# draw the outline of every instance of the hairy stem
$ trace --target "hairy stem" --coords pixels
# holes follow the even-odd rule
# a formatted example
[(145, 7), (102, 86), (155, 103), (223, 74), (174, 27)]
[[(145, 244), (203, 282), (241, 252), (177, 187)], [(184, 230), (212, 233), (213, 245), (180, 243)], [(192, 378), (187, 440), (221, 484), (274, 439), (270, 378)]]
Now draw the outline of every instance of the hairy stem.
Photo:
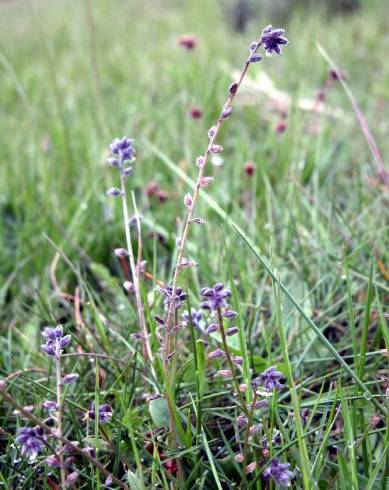
[(223, 347), (226, 355), (228, 365), (231, 371), (236, 392), (240, 402), (241, 406), (247, 417), (249, 415), (247, 406), (246, 401), (241, 392), (239, 382), (237, 377), (236, 370), (235, 366), (230, 354), (224, 327), (222, 312), (220, 308), (218, 308), (217, 311), (219, 326), (220, 333), (222, 338)]
[(246, 473), (248, 457), (249, 442), (250, 430), (252, 424), (257, 396), (257, 394), (255, 390), (254, 391), (254, 392), (252, 404), (251, 408), (249, 412), (248, 421), (246, 430), (244, 443), (243, 450), (243, 470), (242, 489), (245, 488), (246, 477)]
[(56, 382), (57, 404), (57, 421), (58, 443), (58, 454), (60, 466), (61, 486), (62, 490), (66, 490), (66, 475), (63, 456), (63, 444), (62, 439), (63, 434), (62, 419), (62, 399), (61, 360), (60, 355), (56, 355), (55, 359), (56, 369)]
[[(169, 338), (172, 332), (172, 321), (175, 308), (175, 299), (180, 268), (184, 255), (186, 243), (188, 238), (190, 223), (194, 213), (201, 187), (201, 180), (204, 174), (209, 157), (211, 153), (211, 148), (215, 143), (220, 129), (224, 121), (222, 112), (231, 107), (237, 93), (246, 74), (250, 64), (248, 59), (243, 67), (234, 91), (230, 93), (221, 111), (218, 119), (215, 125), (212, 136), (210, 136), (208, 145), (203, 156), (203, 162), (200, 166), (191, 204), (188, 208), (184, 222), (183, 230), (178, 249), (176, 263), (173, 276), (172, 287), (172, 299), (169, 306), (166, 323), (166, 333), (164, 347), (164, 358), (166, 359), (169, 354), (170, 342)], [(256, 49), (261, 45), (260, 39)]]
[[(153, 363), (153, 356), (150, 345), (148, 333), (145, 320), (144, 311), (141, 295), (140, 286), (140, 273), (139, 269), (140, 265), (140, 251), (138, 254), (137, 266), (135, 263), (134, 253), (132, 245), (127, 200), (127, 196), (125, 182), (125, 177), (121, 174), (120, 176), (122, 199), (123, 216), (127, 247), (129, 254), (129, 262), (132, 275), (135, 294), (135, 297), (140, 329), (143, 341), (143, 353), (145, 361), (149, 360)], [(138, 235), (140, 232), (140, 227), (138, 224)]]

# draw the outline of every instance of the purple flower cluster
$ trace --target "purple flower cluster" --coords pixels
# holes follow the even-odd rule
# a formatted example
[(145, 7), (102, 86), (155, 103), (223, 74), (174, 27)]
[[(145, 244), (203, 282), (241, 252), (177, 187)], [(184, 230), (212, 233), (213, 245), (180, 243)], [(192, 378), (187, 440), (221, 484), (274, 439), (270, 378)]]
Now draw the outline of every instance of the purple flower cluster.
[(204, 299), (201, 304), (201, 308), (207, 310), (216, 311), (227, 307), (226, 299), (230, 298), (231, 293), (227, 288), (226, 290), (223, 283), (216, 283), (212, 288), (208, 287), (202, 288), (200, 292)]
[(114, 157), (109, 160), (110, 166), (115, 167), (122, 168), (124, 164), (134, 159), (135, 157), (135, 150), (133, 146), (134, 141), (126, 137), (120, 138), (122, 139), (117, 138), (111, 143), (109, 148), (111, 152)]
[(287, 463), (280, 463), (279, 458), (274, 458), (271, 462), (269, 466), (263, 473), (264, 478), (269, 479), (269, 478), (273, 479), (276, 484), (278, 485), (287, 487), (290, 486), (290, 481), (293, 475), (293, 473), (289, 469), (291, 464)]
[(281, 372), (277, 371), (275, 366), (273, 366), (268, 368), (262, 373), (257, 377), (252, 380), (252, 384), (254, 388), (260, 387), (261, 386), (265, 388), (269, 392), (273, 392), (274, 389), (279, 390), (284, 386), (279, 382), (283, 378), (283, 374)]
[(62, 350), (70, 344), (71, 340), (71, 335), (64, 335), (62, 326), (59, 325), (54, 328), (47, 327), (43, 330), (42, 335), (46, 340), (45, 344), (41, 345), (41, 349), (49, 356), (58, 358), (62, 355)]
[[(103, 404), (98, 407), (98, 417), (99, 421), (101, 424), (105, 424), (109, 422), (111, 420), (113, 411), (111, 405), (107, 404)], [(96, 416), (95, 404), (93, 402), (90, 409), (87, 414), (89, 419), (94, 420), (95, 420)]]
[[(121, 177), (127, 177), (131, 175), (133, 171), (132, 166), (126, 166), (127, 164), (135, 159), (135, 150), (133, 146), (133, 140), (126, 137), (120, 138), (122, 139), (116, 138), (110, 145), (110, 151), (112, 155), (107, 161), (107, 164), (112, 167), (120, 170)], [(107, 190), (107, 196), (115, 197), (123, 195), (123, 191), (124, 190), (114, 187)]]
[(39, 453), (40, 453), (44, 450), (45, 437), (43, 429), (38, 426), (34, 428), (30, 428), (26, 427), (19, 429), (18, 434), (16, 438), (16, 442), (21, 445), (21, 454), (28, 457), (30, 461), (34, 461)]

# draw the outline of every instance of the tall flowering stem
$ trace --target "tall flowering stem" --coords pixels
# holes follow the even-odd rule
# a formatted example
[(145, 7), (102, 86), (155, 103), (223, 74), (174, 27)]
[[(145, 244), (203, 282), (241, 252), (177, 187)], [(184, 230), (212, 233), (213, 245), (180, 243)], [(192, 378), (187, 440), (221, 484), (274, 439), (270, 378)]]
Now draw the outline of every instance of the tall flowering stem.
[(224, 328), (222, 311), (218, 307), (217, 311), (219, 326), (219, 328), (226, 357), (233, 379), (235, 387), (236, 392), (240, 402), (242, 410), (244, 411), (246, 415), (250, 415), (249, 414), (245, 398), (244, 397), (241, 392), (239, 382), (237, 377), (236, 372), (235, 366), (231, 356), (227, 342), (226, 333)]
[(119, 170), (120, 178), (120, 188), (112, 188), (107, 191), (107, 195), (115, 197), (120, 196), (122, 201), (122, 207), (127, 249), (120, 248), (115, 250), (116, 255), (120, 257), (128, 257), (133, 283), (133, 287), (139, 323), (139, 327), (143, 342), (143, 353), (145, 361), (149, 360), (153, 362), (153, 354), (151, 348), (145, 319), (144, 310), (141, 294), (140, 280), (141, 258), (141, 239), (140, 222), (138, 214), (136, 214), (136, 221), (138, 236), (138, 255), (136, 261), (132, 244), (130, 227), (131, 225), (128, 207), (128, 199), (126, 187), (126, 180), (132, 173), (132, 166), (125, 166), (135, 159), (135, 151), (133, 147), (133, 140), (125, 137), (121, 139), (115, 139), (110, 146), (112, 157), (107, 160), (108, 165)]
[(57, 423), (56, 433), (58, 441), (58, 456), (61, 481), (61, 488), (65, 489), (67, 485), (65, 468), (63, 454), (63, 432), (62, 409), (62, 385), (70, 384), (77, 380), (78, 375), (74, 373), (62, 377), (61, 364), (61, 358), (64, 348), (68, 347), (71, 341), (71, 335), (64, 335), (63, 328), (60, 324), (54, 328), (47, 327), (43, 330), (42, 335), (47, 342), (41, 346), (42, 351), (49, 357), (54, 357), (56, 369), (56, 403), (46, 401), (43, 407), (49, 410), (54, 410)]
[(165, 340), (163, 348), (163, 355), (164, 361), (169, 360), (171, 343), (170, 338), (172, 334), (175, 308), (175, 300), (179, 274), (183, 267), (185, 248), (189, 233), (190, 223), (195, 223), (194, 216), (195, 209), (200, 191), (202, 187), (206, 186), (209, 182), (208, 178), (204, 176), (207, 163), (211, 154), (220, 152), (223, 148), (215, 143), (222, 125), (232, 115), (232, 104), (246, 74), (250, 65), (261, 60), (262, 56), (257, 52), (260, 47), (264, 48), (266, 54), (271, 55), (274, 51), (278, 56), (280, 53), (280, 46), (287, 44), (289, 42), (283, 37), (284, 29), (275, 29), (270, 25), (263, 30), (259, 39), (250, 44), (250, 53), (248, 58), (244, 64), (240, 75), (237, 81), (231, 84), (229, 88), (229, 94), (216, 123), (208, 132), (209, 138), (209, 142), (204, 155), (197, 158), (197, 164), (199, 168), (198, 175), (195, 188), (192, 196), (189, 195), (185, 196), (184, 202), (187, 209), (183, 227), (182, 235), (178, 241), (178, 249), (176, 263), (173, 276), (172, 285), (172, 300), (169, 305), (167, 317), (165, 324)]

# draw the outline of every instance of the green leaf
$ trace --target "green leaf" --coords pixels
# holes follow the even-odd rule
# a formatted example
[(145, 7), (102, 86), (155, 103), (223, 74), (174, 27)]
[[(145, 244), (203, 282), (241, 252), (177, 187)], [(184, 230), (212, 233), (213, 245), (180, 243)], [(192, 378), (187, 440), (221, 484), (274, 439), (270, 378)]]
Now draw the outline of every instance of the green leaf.
[(149, 409), (151, 417), (154, 423), (158, 427), (169, 427), (169, 419), (168, 406), (166, 398), (161, 397), (153, 400), (149, 403)]

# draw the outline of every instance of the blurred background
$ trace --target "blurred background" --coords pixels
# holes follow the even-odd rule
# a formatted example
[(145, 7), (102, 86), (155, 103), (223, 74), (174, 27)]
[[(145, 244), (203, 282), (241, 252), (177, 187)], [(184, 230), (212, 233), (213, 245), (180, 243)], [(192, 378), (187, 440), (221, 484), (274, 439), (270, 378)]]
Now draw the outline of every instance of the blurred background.
[[(226, 148), (222, 158), (215, 159), (211, 168), (217, 182), (210, 192), (215, 200), (237, 220), (257, 243), (267, 249), (270, 235), (281, 241), (273, 259), (309, 282), (333, 267), (331, 254), (346, 242), (352, 248), (358, 240), (356, 263), (368, 263), (368, 244), (374, 242), (381, 254), (385, 254), (385, 210), (382, 185), (347, 96), (318, 49), (317, 42), (335, 60), (365, 114), (383, 156), (387, 150), (389, 83), (389, 18), (386, 0), (198, 0), (192, 1), (164, 0), (1, 0), (0, 5), (0, 248), (1, 302), (21, 316), (32, 297), (53, 291), (48, 272), (55, 250), (49, 239), (87, 274), (91, 263), (101, 264), (116, 276), (122, 273), (111, 250), (124, 242), (119, 207), (105, 196), (105, 189), (114, 185), (116, 176), (105, 164), (108, 143), (115, 137), (125, 135), (135, 138), (138, 157), (131, 184), (144, 219), (145, 257), (151, 260), (157, 239), (159, 277), (166, 277), (179, 219), (185, 183), (166, 161), (193, 178), (197, 170), (193, 163), (206, 145), (206, 132), (217, 116), (236, 69), (240, 69), (248, 53), (248, 46), (268, 23), (285, 28), (289, 43), (280, 59), (270, 58), (253, 67), (237, 101), (234, 117), (222, 131), (220, 142)], [(223, 258), (220, 219), (202, 203), (199, 210), (212, 226), (193, 235), (192, 252), (207, 265), (210, 246), (217, 255), (202, 273), (207, 276), (221, 272)], [(309, 270), (302, 273), (292, 254), (303, 247)], [(66, 285), (72, 284), (72, 275), (61, 261), (57, 274)], [(247, 262), (247, 282), (254, 278)], [(228, 237), (230, 246), (236, 245), (236, 237)]]

